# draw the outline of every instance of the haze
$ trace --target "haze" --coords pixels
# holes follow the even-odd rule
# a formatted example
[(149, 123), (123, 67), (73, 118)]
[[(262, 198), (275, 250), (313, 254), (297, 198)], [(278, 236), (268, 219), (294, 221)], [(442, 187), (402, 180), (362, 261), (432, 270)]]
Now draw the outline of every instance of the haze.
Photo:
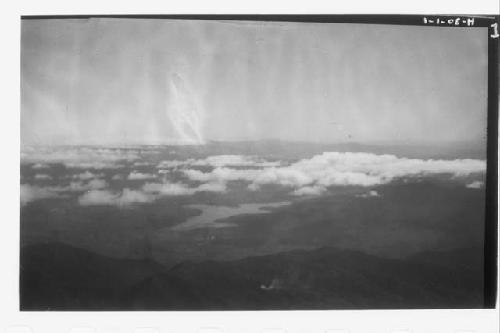
[(155, 144), (204, 143), (212, 140), (227, 141), (275, 139), (294, 141), (325, 142), (369, 142), (419, 143), (464, 141), (482, 144), (486, 135), (487, 39), (483, 28), (440, 28), (387, 25), (201, 21), (122, 19), (22, 20), (21, 91), (21, 139), (23, 144)]

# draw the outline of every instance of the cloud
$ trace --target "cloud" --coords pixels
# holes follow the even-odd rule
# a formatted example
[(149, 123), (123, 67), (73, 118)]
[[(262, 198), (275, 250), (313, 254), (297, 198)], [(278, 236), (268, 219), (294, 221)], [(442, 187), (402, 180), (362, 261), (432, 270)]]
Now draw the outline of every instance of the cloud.
[(314, 183), (315, 180), (313, 175), (291, 166), (292, 167), (275, 168), (271, 168), (265, 169), (257, 173), (257, 177), (253, 178), (253, 183), (257, 185), (268, 184), (278, 184), (286, 186), (300, 187), (306, 185)]
[(156, 178), (156, 175), (152, 174), (136, 172), (137, 171), (134, 171), (130, 173), (127, 178), (129, 180), (143, 180)]
[(108, 186), (107, 182), (104, 180), (98, 179), (94, 179), (90, 181), (89, 181), (86, 186), (91, 189), (99, 189), (104, 188)]
[(108, 184), (105, 180), (99, 179), (93, 179), (86, 183), (82, 182), (71, 182), (68, 187), (70, 191), (84, 191), (101, 189), (105, 188), (109, 185)]
[(90, 147), (58, 146), (23, 146), (21, 150), (21, 163), (33, 163), (38, 164), (57, 163), (61, 163), (70, 168), (98, 169), (115, 168), (120, 168), (123, 162), (140, 159), (139, 151), (134, 149), (118, 148)]
[(94, 169), (98, 170), (103, 169), (116, 169), (121, 168), (124, 166), (121, 164), (117, 164), (116, 162), (110, 161), (98, 161), (94, 162), (80, 161), (74, 161), (69, 162), (64, 162), (64, 164), (67, 168), (80, 169)]
[(154, 193), (167, 196), (171, 196), (190, 195), (196, 192), (193, 189), (184, 184), (180, 183), (147, 183), (143, 185), (143, 191), (150, 193)]
[(79, 205), (114, 205), (117, 199), (117, 195), (107, 190), (93, 190), (84, 194), (78, 198)]
[[(320, 193), (322, 188), (326, 188), (330, 186), (361, 186), (368, 187), (388, 183), (397, 178), (410, 177), (438, 174), (447, 174), (457, 177), (484, 172), (487, 164), (482, 160), (467, 159), (445, 160), (429, 160), (400, 158), (393, 155), (378, 155), (370, 153), (352, 153), (326, 152), (308, 159), (300, 160), (287, 166), (275, 167), (266, 167), (259, 169), (233, 169), (225, 167), (215, 167), (212, 171), (204, 172), (193, 169), (186, 169), (182, 171), (190, 180), (204, 182), (213, 182), (224, 183), (230, 181), (240, 180), (250, 182), (248, 188), (255, 191), (265, 184), (275, 184), (295, 188), (294, 195), (301, 195), (301, 193)], [(231, 158), (222, 158), (226, 162), (232, 160)], [(234, 159), (235, 163), (242, 160)]]
[(149, 166), (150, 164), (149, 162), (143, 161), (136, 161), (138, 162), (134, 162), (133, 165), (136, 166)]
[(187, 176), (190, 179), (195, 181), (204, 182), (211, 180), (216, 178), (213, 172), (208, 172), (206, 173), (198, 170), (192, 169), (188, 169), (182, 171), (186, 177)]
[(222, 167), (218, 167), (209, 172), (202, 172), (198, 170), (192, 169), (181, 170), (190, 180), (202, 182), (206, 182), (210, 181), (215, 182), (221, 182), (241, 180), (252, 181), (260, 174), (260, 170), (254, 169), (233, 169)]
[(210, 166), (215, 168), (222, 167), (274, 167), (282, 164), (278, 161), (267, 161), (254, 156), (240, 155), (213, 155), (215, 156), (210, 156), (204, 159), (197, 159), (175, 160), (167, 160), (160, 162), (157, 166), (157, 168), (173, 168), (195, 166)]
[(216, 155), (205, 158), (197, 160), (191, 163), (191, 165), (202, 166), (211, 166), (216, 167), (231, 166), (235, 167), (236, 166), (241, 167), (241, 166), (264, 167), (268, 167), (279, 166), (281, 162), (272, 162), (263, 160), (254, 156), (238, 155)]
[(36, 174), (34, 177), (34, 179), (39, 180), (50, 180), (53, 178), (49, 175), (45, 174)]
[(204, 183), (206, 184), (202, 184), (195, 188), (195, 192), (225, 192), (227, 189), (227, 187), (225, 183)]
[(32, 165), (32, 168), (35, 169), (46, 169), (51, 167), (47, 164), (40, 163), (36, 163)]
[(260, 186), (254, 183), (250, 183), (252, 184), (249, 184), (247, 188), (252, 191), (255, 191), (260, 190)]
[(369, 192), (362, 194), (356, 196), (364, 198), (371, 197), (379, 197), (380, 195), (377, 191), (373, 190), (372, 190), (368, 191)]
[(42, 199), (62, 197), (58, 192), (54, 191), (50, 188), (46, 187), (35, 186), (26, 184), (22, 184), (20, 187), (20, 199), (22, 206), (30, 202)]
[(43, 187), (34, 185), (24, 184), (21, 185), (21, 203), (24, 204), (34, 201), (42, 199), (49, 198), (66, 197), (65, 192), (80, 192), (102, 190), (108, 186), (107, 182), (101, 179), (93, 179), (87, 182), (81, 181), (71, 181), (68, 185), (62, 186), (45, 186)]
[(149, 194), (140, 191), (128, 189), (127, 188), (123, 190), (121, 195), (118, 199), (119, 204), (122, 205), (130, 204), (135, 203), (146, 203), (151, 202), (155, 200), (155, 197)]
[(87, 171), (86, 172), (74, 175), (73, 176), (72, 178), (74, 179), (87, 180), (97, 178), (104, 177), (104, 174), (97, 174)]
[(182, 161), (178, 160), (169, 160), (161, 161), (157, 166), (157, 168), (175, 168), (184, 166), (189, 165), (195, 161), (194, 159), (190, 159)]
[(172, 196), (177, 196), (190, 195), (194, 194), (198, 192), (225, 192), (227, 188), (225, 183), (221, 183), (213, 182), (205, 183), (195, 187), (189, 187), (188, 185), (181, 183), (172, 183), (166, 182), (164, 183), (148, 183), (144, 184), (142, 188), (144, 192), (159, 194), (157, 195)]
[(63, 192), (80, 192), (92, 190), (102, 189), (107, 188), (108, 184), (105, 180), (99, 179), (93, 179), (87, 182), (83, 181), (71, 181), (68, 185), (64, 186), (55, 186), (45, 187), (45, 189), (49, 190), (56, 193)]
[[(47, 196), (56, 196), (62, 192), (79, 192), (88, 191), (103, 202), (109, 201), (125, 203), (129, 201), (153, 200), (160, 196), (173, 196), (192, 195), (199, 192), (226, 192), (230, 181), (247, 181), (249, 190), (257, 190), (267, 184), (279, 185), (291, 188), (291, 194), (296, 196), (313, 195), (321, 195), (331, 186), (358, 186), (369, 187), (389, 183), (395, 179), (428, 175), (445, 174), (458, 177), (485, 172), (486, 162), (482, 160), (465, 159), (447, 160), (427, 160), (402, 158), (391, 155), (380, 155), (368, 153), (352, 153), (326, 152), (307, 159), (303, 159), (287, 165), (276, 162), (270, 162), (250, 156), (234, 155), (218, 155), (196, 160), (190, 159), (183, 161), (162, 161), (160, 165), (173, 167), (183, 166), (181, 173), (190, 180), (201, 183), (195, 186), (182, 183), (152, 182), (144, 184), (141, 191), (124, 190), (118, 194), (104, 190), (109, 186), (105, 180), (94, 178), (104, 176), (88, 171), (73, 176), (80, 181), (72, 181), (69, 185), (40, 188), (26, 188), (24, 196), (32, 201)], [(153, 179), (156, 175), (134, 171), (128, 175), (128, 179)], [(211, 171), (204, 172), (188, 166), (212, 166)], [(472, 182), (467, 188), (479, 188), (484, 185), (479, 182)], [(113, 161), (124, 154), (110, 151), (115, 156), (109, 159)], [(94, 198), (90, 195), (83, 198), (84, 203)], [(168, 173), (168, 169), (160, 169), (157, 173)], [(121, 179), (122, 175), (114, 175), (112, 180)], [(376, 191), (370, 192), (366, 196), (375, 196)], [(90, 161), (87, 163), (101, 163), (98, 161)], [(99, 154), (109, 150), (99, 151)], [(110, 199), (112, 194), (114, 199)]]
[[(450, 174), (456, 176), (461, 176), (473, 173), (484, 172), (486, 166), (485, 161), (468, 159), (458, 160), (428, 160), (399, 158), (393, 155), (379, 155), (368, 153), (349, 153), (327, 152), (308, 159), (301, 160), (287, 167), (271, 169), (267, 171), (275, 176), (275, 182), (285, 185), (302, 185), (316, 183), (324, 186), (339, 185), (350, 185), (369, 186), (387, 183), (396, 178), (414, 176), (434, 174)], [(274, 178), (264, 175), (254, 181), (257, 183), (265, 183)]]
[(315, 196), (323, 194), (326, 190), (326, 188), (322, 186), (306, 186), (298, 189), (292, 192), (292, 195), (299, 196)]
[(466, 185), (467, 188), (474, 189), (479, 189), (483, 187), (484, 183), (485, 182), (479, 181), (474, 181)]
[(122, 206), (132, 204), (143, 203), (147, 203), (151, 202), (155, 200), (154, 196), (143, 192), (126, 188), (120, 193), (114, 193), (108, 190), (93, 190), (81, 195), (78, 199), (79, 204), (84, 206), (95, 205), (107, 205)]

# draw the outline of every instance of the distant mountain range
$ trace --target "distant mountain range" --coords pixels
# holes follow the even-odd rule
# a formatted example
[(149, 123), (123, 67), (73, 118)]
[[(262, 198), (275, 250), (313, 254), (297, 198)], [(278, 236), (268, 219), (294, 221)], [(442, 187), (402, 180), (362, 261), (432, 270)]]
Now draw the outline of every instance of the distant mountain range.
[(325, 248), (308, 251), (298, 250), (231, 261), (182, 262), (168, 269), (152, 260), (114, 259), (59, 243), (25, 246), (21, 250), (20, 304), (21, 310), (262, 310), (285, 309), (380, 309), (403, 308), (481, 308), (483, 304), (483, 277), (482, 248), (459, 249), (446, 252), (425, 252), (403, 259), (385, 259), (355, 251)]
[[(352, 142), (330, 143), (295, 141), (289, 141), (274, 139), (255, 141), (208, 141), (204, 144), (153, 143), (149, 144), (140, 143), (132, 144), (104, 144), (58, 145), (58, 147), (87, 147), (130, 148), (149, 148), (154, 147), (159, 148), (166, 147), (184, 152), (198, 152), (203, 151), (213, 154), (266, 154), (275, 153), (295, 156), (316, 154), (329, 151), (346, 152), (368, 152), (378, 154), (392, 154), (399, 157), (418, 158), (439, 158), (446, 159), (463, 158), (486, 159), (486, 142), (437, 142), (433, 143), (397, 142), (384, 142), (370, 143)], [(37, 147), (37, 145), (25, 145), (21, 147)]]
[(389, 142), (367, 143), (352, 142), (334, 143), (294, 142), (279, 140), (263, 140), (261, 141), (240, 141), (234, 142), (212, 141), (208, 142), (207, 146), (217, 147), (226, 151), (232, 148), (236, 150), (246, 147), (250, 152), (255, 151), (264, 152), (275, 151), (281, 154), (288, 152), (299, 154), (302, 152), (307, 153), (321, 153), (327, 151), (350, 152), (366, 152), (378, 154), (392, 154), (400, 157), (417, 158), (441, 158), (446, 159), (463, 158), (486, 159), (486, 145), (481, 143), (467, 142), (421, 143), (399, 143)]

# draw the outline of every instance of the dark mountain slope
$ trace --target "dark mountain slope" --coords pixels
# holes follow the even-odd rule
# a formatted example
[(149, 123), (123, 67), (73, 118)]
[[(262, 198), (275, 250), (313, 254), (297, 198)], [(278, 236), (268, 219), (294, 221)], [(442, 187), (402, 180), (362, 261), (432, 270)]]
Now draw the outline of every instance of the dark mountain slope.
[(112, 259), (61, 244), (46, 244), (22, 248), (21, 255), (21, 310), (199, 310), (282, 309), (357, 309), (380, 308), (474, 308), (482, 306), (482, 252), (480, 248), (465, 249), (447, 252), (428, 252), (404, 259), (384, 259), (358, 252), (326, 248), (309, 251), (293, 251), (232, 261), (183, 262), (168, 270), (154, 262), (141, 260)]

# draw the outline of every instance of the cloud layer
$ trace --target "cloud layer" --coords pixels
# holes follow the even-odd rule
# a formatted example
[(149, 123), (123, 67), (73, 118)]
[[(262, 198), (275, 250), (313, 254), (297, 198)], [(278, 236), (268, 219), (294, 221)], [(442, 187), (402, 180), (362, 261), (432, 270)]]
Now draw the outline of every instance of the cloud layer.
[(126, 161), (133, 161), (139, 159), (142, 151), (136, 149), (116, 148), (94, 147), (56, 146), (43, 146), (39, 147), (31, 146), (23, 146), (21, 149), (21, 163), (34, 163), (33, 168), (37, 169), (44, 168), (49, 164), (58, 163), (64, 164), (68, 168), (95, 169), (120, 168), (120, 163)]
[(157, 168), (174, 168), (190, 166), (200, 166), (223, 167), (274, 167), (282, 164), (278, 161), (267, 161), (256, 156), (236, 155), (215, 155), (202, 159), (171, 160), (167, 160), (160, 162), (157, 166)]
[(484, 185), (485, 184), (481, 181), (474, 181), (466, 185), (467, 188), (474, 189), (479, 189), (483, 187)]
[(249, 189), (258, 190), (263, 184), (275, 184), (294, 188), (293, 195), (306, 195), (321, 194), (330, 186), (374, 186), (388, 183), (397, 178), (442, 174), (447, 174), (457, 177), (484, 172), (486, 168), (486, 161), (469, 159), (443, 160), (429, 160), (400, 158), (393, 155), (378, 155), (370, 153), (352, 153), (326, 152), (308, 159), (304, 159), (286, 166), (278, 167), (274, 166), (257, 169), (235, 169), (217, 166), (211, 172), (203, 172), (193, 169), (186, 169), (182, 172), (191, 180), (202, 182), (210, 181), (225, 182), (239, 180), (250, 182)]
[(173, 183), (165, 182), (163, 183), (147, 183), (142, 187), (143, 191), (157, 195), (162, 196), (192, 195), (198, 192), (225, 192), (227, 188), (225, 183), (217, 183), (213, 182), (205, 183), (195, 187), (190, 187), (187, 185), (180, 183)]
[[(30, 185), (21, 185), (21, 200), (23, 204), (35, 200), (54, 197), (60, 197), (72, 193), (79, 195), (78, 202), (82, 205), (121, 205), (151, 202), (163, 196), (186, 196), (201, 192), (223, 193), (228, 191), (230, 182), (243, 182), (249, 191), (257, 191), (266, 185), (278, 185), (289, 189), (289, 194), (295, 196), (317, 196), (326, 193), (331, 186), (355, 186), (370, 187), (388, 183), (396, 179), (443, 174), (457, 178), (485, 172), (486, 162), (482, 160), (467, 159), (445, 160), (430, 160), (402, 158), (391, 155), (380, 155), (369, 153), (354, 153), (326, 152), (307, 159), (299, 160), (293, 163), (287, 163), (280, 161), (268, 161), (254, 156), (234, 155), (217, 155), (199, 159), (173, 160), (160, 162), (157, 166), (157, 174), (134, 171), (127, 174), (117, 174), (108, 177), (113, 180), (134, 181), (132, 189), (119, 187), (111, 190), (104, 173), (97, 173), (87, 170), (70, 176), (71, 183), (64, 185), (43, 187)], [(49, 151), (47, 159), (36, 162), (45, 164), (55, 160), (70, 163), (105, 163), (136, 159), (140, 154), (124, 150), (106, 149), (98, 149), (84, 150), (84, 157), (77, 155), (77, 162), (75, 162), (75, 152), (71, 150), (63, 154)], [(472, 181), (466, 187), (471, 188), (481, 188), (484, 184), (479, 181)], [(45, 174), (36, 174), (35, 180), (51, 179)], [(370, 190), (364, 197), (378, 196), (376, 191)], [(95, 160), (89, 161), (90, 156), (101, 156), (101, 161)]]
[(30, 202), (42, 199), (53, 198), (61, 197), (61, 194), (46, 187), (42, 187), (34, 185), (22, 184), (20, 187), (20, 199), (22, 206)]
[(135, 171), (134, 171), (130, 173), (127, 178), (129, 180), (141, 180), (152, 179), (156, 178), (156, 175), (148, 173), (143, 173)]
[(126, 188), (120, 193), (114, 193), (108, 190), (93, 190), (86, 193), (79, 197), (78, 200), (79, 204), (84, 206), (95, 205), (111, 205), (122, 206), (132, 204), (142, 203), (146, 203), (151, 202), (155, 200), (154, 196), (147, 194), (143, 192)]
[(20, 197), (22, 205), (33, 201), (50, 198), (60, 198), (67, 197), (67, 193), (78, 193), (82, 192), (99, 190), (108, 187), (108, 183), (104, 180), (100, 179), (93, 179), (87, 182), (81, 181), (71, 181), (68, 185), (62, 186), (42, 186), (26, 184), (21, 184), (20, 189)]

